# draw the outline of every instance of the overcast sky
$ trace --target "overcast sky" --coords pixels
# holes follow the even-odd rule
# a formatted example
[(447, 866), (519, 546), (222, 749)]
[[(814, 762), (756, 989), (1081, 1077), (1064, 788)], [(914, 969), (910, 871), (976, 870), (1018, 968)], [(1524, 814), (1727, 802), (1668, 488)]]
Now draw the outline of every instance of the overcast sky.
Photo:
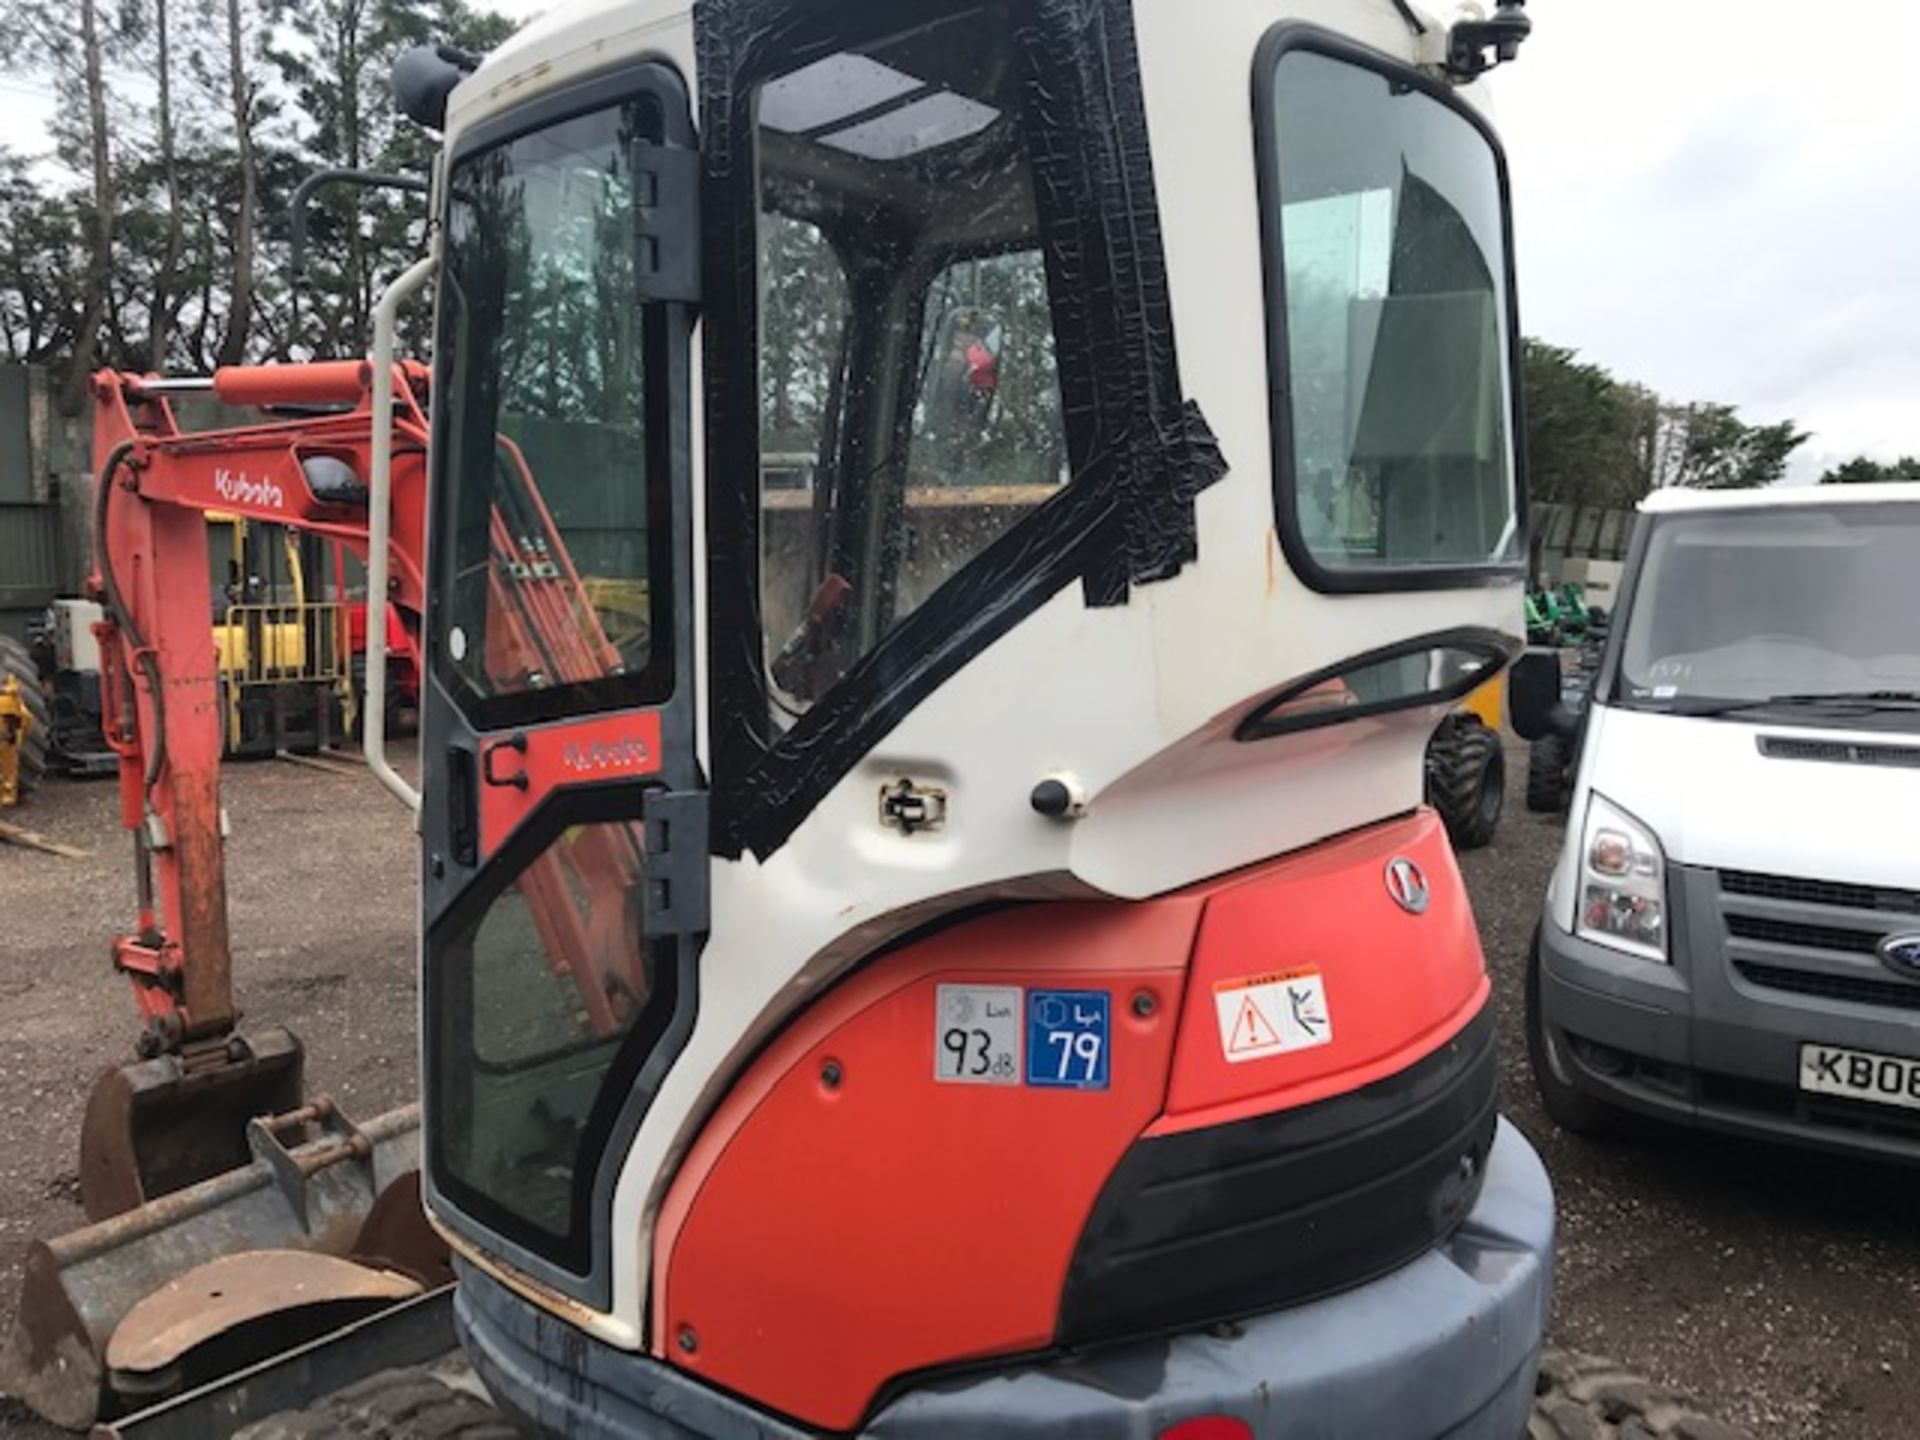
[[(1816, 433), (1793, 467), (1801, 481), (1854, 454), (1920, 453), (1920, 86), (1912, 78), (1920, 46), (1920, 3), (1909, 0), (1531, 0), (1535, 32), (1519, 59), (1490, 80), (1513, 167), (1523, 319), (1526, 329), (1677, 399), (1730, 401), (1756, 422), (1791, 418)], [(31, 151), (43, 147), (46, 92), (20, 77), (0, 74), (0, 142)], [(551, 8), (546, 0), (496, 0), (517, 19)]]
[(1850, 0), (1846, 5), (1774, 0), (1533, 0), (1534, 39), (1491, 83), (1513, 168), (1522, 315), (1526, 329), (1679, 399), (1728, 400), (1760, 422), (1791, 418), (1816, 433), (1794, 465), (1794, 479), (1813, 479), (1836, 458), (1920, 454), (1920, 92), (1912, 73), (1920, 42), (1920, 5), (1910, 0)]

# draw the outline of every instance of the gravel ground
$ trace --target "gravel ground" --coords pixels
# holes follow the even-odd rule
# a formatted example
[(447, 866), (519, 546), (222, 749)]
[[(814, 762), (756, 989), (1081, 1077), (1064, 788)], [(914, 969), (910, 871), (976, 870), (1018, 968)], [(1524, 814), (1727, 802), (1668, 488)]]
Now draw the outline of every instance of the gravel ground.
[[(417, 1088), (414, 1009), (416, 859), (410, 820), (368, 774), (328, 775), (287, 762), (230, 765), (222, 780), (230, 823), (228, 887), (236, 991), (244, 1026), (286, 1025), (307, 1044), (307, 1091), (331, 1094), (350, 1117), (371, 1115), (409, 1099)], [(98, 1070), (131, 1057), (138, 1025), (127, 983), (110, 968), (110, 941), (134, 920), (131, 843), (118, 826), (118, 788), (111, 782), (49, 783), (5, 818), (92, 853), (74, 861), (0, 844), (0, 1114), (8, 1117), (0, 1164), (0, 1324), (10, 1331), (25, 1241), (58, 1234), (82, 1224), (76, 1168), (78, 1135), (86, 1094)], [(0, 1440), (39, 1440), (64, 1433), (40, 1424), (11, 1401), (0, 1400)]]
[[(1494, 847), (1463, 859), (1494, 976), (1508, 1113), (1542, 1151), (1557, 1186), (1562, 1236), (1554, 1342), (1604, 1356), (1697, 1398), (1706, 1412), (1782, 1440), (1904, 1440), (1920, 1431), (1920, 1382), (1914, 1320), (1920, 1313), (1920, 1229), (1911, 1222), (1920, 1182), (1906, 1172), (1658, 1130), (1626, 1142), (1591, 1143), (1559, 1134), (1537, 1108), (1520, 1030), (1522, 962), (1560, 830), (1520, 809), (1516, 798)], [(330, 776), (283, 763), (232, 766), (225, 787), (233, 827), (229, 881), (238, 992), (249, 1024), (287, 1024), (309, 1045), (309, 1089), (332, 1093), (351, 1114), (369, 1114), (406, 1099), (415, 1091), (413, 992), (413, 841), (406, 818), (368, 776)], [(95, 1070), (128, 1054), (135, 1028), (126, 986), (107, 965), (108, 942), (132, 914), (132, 882), (112, 784), (50, 784), (11, 818), (94, 853), (77, 862), (0, 846), (0, 1113), (11, 1117), (0, 1165), (0, 1325), (9, 1325), (24, 1240), (78, 1224), (74, 1151), (84, 1096)], [(0, 1400), (0, 1440), (43, 1440), (56, 1434)], [(1524, 751), (1514, 751), (1508, 773), (1524, 774)]]

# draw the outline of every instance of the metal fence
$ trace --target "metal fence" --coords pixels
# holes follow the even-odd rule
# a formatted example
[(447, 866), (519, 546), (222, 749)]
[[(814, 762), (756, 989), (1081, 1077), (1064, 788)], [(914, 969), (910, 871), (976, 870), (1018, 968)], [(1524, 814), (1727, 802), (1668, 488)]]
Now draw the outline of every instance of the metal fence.
[(19, 637), (55, 596), (78, 593), (87, 562), (87, 445), (82, 421), (58, 415), (53, 405), (51, 377), (40, 369), (15, 364), (0, 364), (0, 632)]

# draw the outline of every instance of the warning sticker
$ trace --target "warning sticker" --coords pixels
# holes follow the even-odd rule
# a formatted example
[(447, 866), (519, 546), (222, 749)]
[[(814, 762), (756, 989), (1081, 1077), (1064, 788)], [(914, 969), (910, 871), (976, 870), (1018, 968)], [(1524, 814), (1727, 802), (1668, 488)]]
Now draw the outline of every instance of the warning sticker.
[(1228, 1062), (1245, 1062), (1329, 1044), (1333, 1037), (1323, 978), (1318, 970), (1306, 969), (1234, 979), (1214, 984), (1214, 996), (1223, 1052)]

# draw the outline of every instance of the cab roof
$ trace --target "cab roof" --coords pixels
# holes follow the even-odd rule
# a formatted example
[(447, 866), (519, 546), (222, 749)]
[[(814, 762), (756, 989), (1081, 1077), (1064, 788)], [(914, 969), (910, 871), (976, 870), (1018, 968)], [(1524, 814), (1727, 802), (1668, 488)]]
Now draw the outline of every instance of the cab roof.
[[(450, 147), (463, 131), (524, 99), (595, 72), (627, 64), (650, 52), (684, 43), (694, 0), (564, 0), (525, 25), (484, 57), (478, 69), (453, 89), (443, 138)], [(1355, 0), (1355, 21), (1388, 22), (1388, 33), (1403, 33), (1409, 12), (1427, 30), (1427, 43), (1437, 54), (1460, 7), (1459, 0)], [(1296, 0), (1271, 0), (1275, 19), (1314, 13), (1314, 6)], [(1466, 86), (1461, 97), (1483, 112), (1488, 108), (1483, 86)], [(1154, 0), (1162, 4), (1185, 3), (1181, 0)], [(1340, 24), (1343, 31), (1365, 28)]]

